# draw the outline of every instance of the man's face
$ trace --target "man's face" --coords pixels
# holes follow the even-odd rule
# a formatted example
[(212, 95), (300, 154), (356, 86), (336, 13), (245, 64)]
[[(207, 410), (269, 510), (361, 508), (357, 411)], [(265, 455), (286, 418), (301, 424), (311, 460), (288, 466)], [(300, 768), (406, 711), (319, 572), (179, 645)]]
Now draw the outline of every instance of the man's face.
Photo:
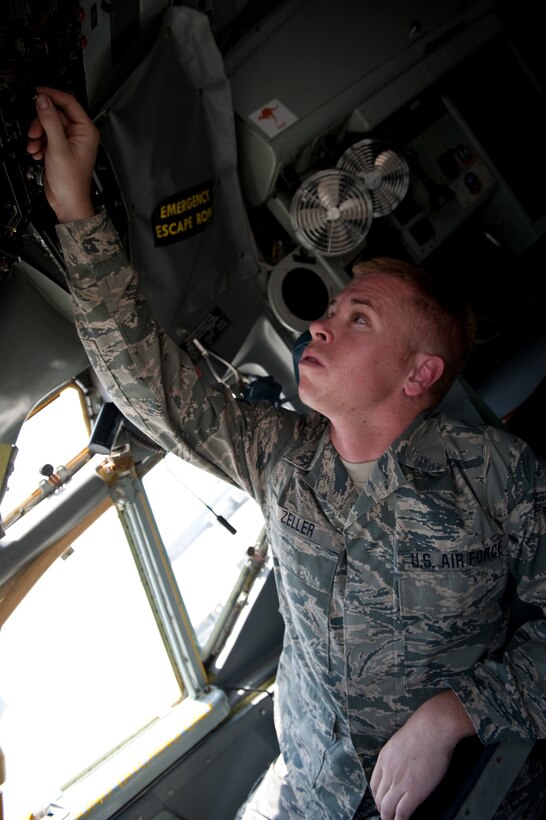
[(401, 397), (414, 360), (412, 342), (416, 316), (409, 285), (402, 280), (383, 274), (372, 274), (352, 281), (332, 302), (325, 318), (312, 322), (309, 328), (312, 338), (299, 363), (299, 396), (304, 403), (332, 420), (352, 414), (364, 415), (390, 407)]

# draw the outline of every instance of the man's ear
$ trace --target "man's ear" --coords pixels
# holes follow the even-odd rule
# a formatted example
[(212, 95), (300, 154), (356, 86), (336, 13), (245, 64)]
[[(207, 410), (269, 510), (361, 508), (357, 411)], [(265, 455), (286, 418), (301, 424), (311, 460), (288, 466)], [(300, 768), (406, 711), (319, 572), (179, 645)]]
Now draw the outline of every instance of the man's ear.
[(413, 368), (406, 381), (404, 388), (405, 394), (409, 396), (421, 396), (435, 383), (439, 380), (444, 371), (444, 362), (442, 358), (436, 355), (418, 354), (415, 359)]

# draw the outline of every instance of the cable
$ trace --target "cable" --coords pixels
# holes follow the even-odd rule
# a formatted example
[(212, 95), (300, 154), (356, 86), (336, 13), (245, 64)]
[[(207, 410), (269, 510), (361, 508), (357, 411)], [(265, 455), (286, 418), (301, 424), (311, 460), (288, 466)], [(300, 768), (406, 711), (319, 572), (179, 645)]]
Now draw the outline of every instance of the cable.
[(225, 377), (220, 377), (209, 358), (213, 357), (222, 364), (231, 372), (237, 382), (247, 383), (248, 379), (234, 367), (234, 365), (213, 352), (204, 347), (200, 341), (195, 337), (192, 342), (206, 362), (214, 378), (220, 383), (225, 384), (227, 383)]
[(223, 516), (216, 513), (212, 507), (208, 504), (197, 494), (190, 488), (171, 470), (170, 466), (165, 459), (164, 462), (168, 470), (178, 483), (180, 483), (183, 487), (206, 507), (215, 517), (218, 522), (234, 536), (237, 532), (237, 531)]

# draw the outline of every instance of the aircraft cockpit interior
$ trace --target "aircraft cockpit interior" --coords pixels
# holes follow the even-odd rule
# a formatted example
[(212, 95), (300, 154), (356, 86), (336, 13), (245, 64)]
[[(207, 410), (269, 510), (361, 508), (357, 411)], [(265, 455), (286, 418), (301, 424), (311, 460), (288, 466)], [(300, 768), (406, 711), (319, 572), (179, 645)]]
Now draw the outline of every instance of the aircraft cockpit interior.
[[(262, 512), (246, 493), (164, 451), (119, 413), (78, 338), (53, 211), (45, 198), (43, 165), (25, 151), (38, 84), (71, 92), (92, 118), (102, 136), (91, 191), (96, 207), (108, 210), (158, 323), (187, 354), (209, 384), (224, 384), (241, 400), (263, 400), (304, 414), (307, 409), (298, 396), (297, 362), (310, 324), (349, 281), (354, 262), (387, 255), (417, 264), (471, 303), (476, 317), (476, 341), (468, 364), (443, 403), (454, 416), (506, 426), (546, 458), (544, 431), (546, 342), (541, 281), (546, 261), (546, 77), (540, 9), (529, 0), (428, 0), (375, 2), (311, 0), (6, 0), (0, 11), (0, 374), (0, 802), (6, 820), (85, 818), (92, 820), (232, 820), (256, 780), (279, 752), (273, 721), (276, 669), (284, 635)], [(430, 804), (421, 820), (491, 817), (530, 749), (518, 744), (489, 756), (450, 786), (448, 805)]]

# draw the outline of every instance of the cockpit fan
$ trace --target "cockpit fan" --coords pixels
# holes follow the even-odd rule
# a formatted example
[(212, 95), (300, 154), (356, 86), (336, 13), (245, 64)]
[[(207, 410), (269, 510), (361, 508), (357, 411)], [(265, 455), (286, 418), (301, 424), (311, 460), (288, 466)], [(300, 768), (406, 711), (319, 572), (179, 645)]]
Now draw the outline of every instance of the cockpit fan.
[(337, 164), (338, 169), (355, 176), (362, 181), (370, 195), (373, 205), (373, 218), (383, 216), (393, 211), (406, 195), (409, 185), (410, 174), (408, 162), (400, 150), (391, 144), (378, 139), (364, 139), (349, 147), (341, 156)]
[(307, 178), (296, 192), (293, 198), (290, 211), (292, 225), (297, 239), (302, 246), (325, 256), (342, 256), (355, 250), (363, 240), (368, 232), (373, 219), (373, 208), (370, 196), (362, 180), (335, 168), (318, 172)]

